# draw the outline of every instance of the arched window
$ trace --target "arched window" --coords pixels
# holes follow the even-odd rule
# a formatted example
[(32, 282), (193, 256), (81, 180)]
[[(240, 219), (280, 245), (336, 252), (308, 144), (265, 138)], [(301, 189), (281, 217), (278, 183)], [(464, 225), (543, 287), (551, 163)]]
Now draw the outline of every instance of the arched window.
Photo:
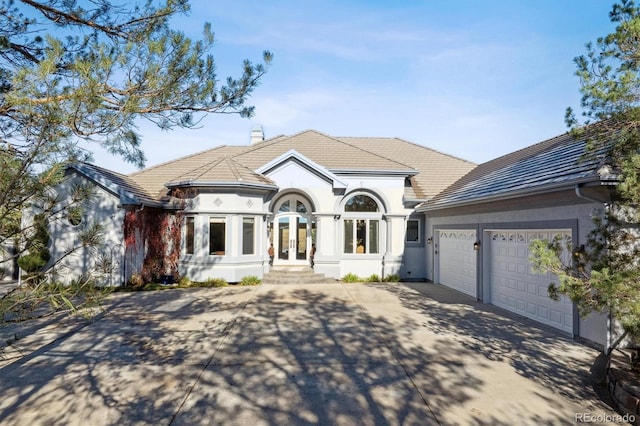
[(349, 199), (345, 205), (345, 212), (378, 212), (379, 210), (378, 205), (376, 201), (370, 197), (366, 195), (357, 195)]
[[(378, 204), (374, 199), (366, 195), (355, 195), (346, 202), (344, 208), (345, 213), (353, 213), (344, 219), (344, 253), (351, 254), (375, 254), (379, 253), (379, 219), (371, 217), (371, 213), (376, 213), (380, 211)], [(362, 217), (358, 218), (358, 213), (363, 213)]]

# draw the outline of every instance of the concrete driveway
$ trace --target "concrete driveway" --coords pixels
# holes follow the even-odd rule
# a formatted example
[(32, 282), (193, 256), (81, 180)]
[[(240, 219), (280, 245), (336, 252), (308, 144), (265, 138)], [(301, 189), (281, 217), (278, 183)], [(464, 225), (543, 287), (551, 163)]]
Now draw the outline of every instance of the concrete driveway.
[(600, 423), (615, 422), (615, 413), (599, 400), (590, 383), (590, 369), (598, 352), (523, 319), (505, 313), (437, 285), (418, 283), (414, 284), (336, 284), (297, 286), (271, 285), (116, 294), (109, 298), (106, 313), (91, 324), (78, 319), (42, 319), (35, 330), (26, 324), (0, 329), (3, 339), (13, 341), (0, 354), (0, 424), (126, 425), (130, 424), (217, 425), (505, 425), (573, 424), (585, 416)]

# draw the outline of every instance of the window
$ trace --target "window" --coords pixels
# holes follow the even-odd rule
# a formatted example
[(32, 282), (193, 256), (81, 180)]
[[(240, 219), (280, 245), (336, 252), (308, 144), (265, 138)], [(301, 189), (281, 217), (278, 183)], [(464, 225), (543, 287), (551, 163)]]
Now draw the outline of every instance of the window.
[(209, 229), (209, 254), (214, 255), (224, 255), (226, 250), (226, 227), (225, 218), (212, 217), (214, 218), (210, 218)]
[(379, 220), (368, 220), (369, 249), (369, 253), (379, 253), (378, 246), (378, 236)]
[[(380, 211), (377, 202), (372, 198), (366, 195), (356, 195), (349, 199), (345, 205), (345, 212), (365, 213), (361, 215), (349, 215), (357, 218), (346, 218), (344, 221), (344, 253), (363, 254), (375, 254), (379, 253), (379, 220), (371, 217), (371, 213), (376, 213)], [(356, 216), (364, 216), (361, 218)]]
[(195, 217), (187, 217), (186, 220), (185, 244), (186, 254), (194, 254), (195, 240)]
[(254, 218), (244, 217), (243, 220), (243, 225), (242, 232), (243, 230), (242, 247), (242, 255), (250, 255), (254, 254), (254, 230), (255, 220)]
[(373, 219), (360, 219), (356, 220), (350, 219), (344, 219), (344, 252), (348, 253), (363, 254), (367, 253), (376, 255), (379, 251), (379, 220)]
[(419, 233), (419, 220), (414, 219), (407, 220), (406, 233), (406, 242), (420, 242)]
[(354, 243), (353, 235), (353, 220), (344, 220), (344, 253), (354, 253), (354, 248), (353, 241)]
[(300, 202), (302, 201), (297, 201), (296, 204), (296, 211), (299, 213), (306, 214), (308, 213), (307, 208), (304, 203)]
[(67, 218), (68, 222), (71, 226), (76, 227), (80, 225), (82, 223), (83, 219), (82, 209), (76, 206), (77, 207), (69, 207), (67, 214)]
[(290, 210), (290, 201), (288, 200), (284, 202), (283, 202), (280, 207), (278, 211), (279, 213), (283, 213), (291, 211)]
[(356, 195), (349, 200), (345, 205), (345, 212), (379, 212), (378, 206), (375, 200), (370, 197), (366, 195)]

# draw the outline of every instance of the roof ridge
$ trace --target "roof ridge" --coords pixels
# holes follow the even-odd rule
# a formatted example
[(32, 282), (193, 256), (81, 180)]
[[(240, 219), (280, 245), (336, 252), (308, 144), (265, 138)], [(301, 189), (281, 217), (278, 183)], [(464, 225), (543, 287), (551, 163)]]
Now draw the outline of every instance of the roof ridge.
[(225, 144), (214, 147), (207, 149), (191, 154), (181, 157), (163, 162), (147, 168), (133, 172), (125, 176), (133, 177), (138, 175), (167, 165), (171, 163), (202, 155), (225, 147), (240, 148), (245, 147), (242, 145), (232, 145)]
[(308, 130), (301, 131), (292, 135), (279, 135), (249, 146), (248, 149), (242, 152), (235, 154), (231, 157), (233, 158), (271, 146), (283, 140), (289, 139), (303, 134), (309, 132), (313, 132), (324, 136), (329, 137), (329, 136), (315, 130), (311, 129), (306, 129)]
[(237, 181), (242, 181), (242, 179), (239, 172), (237, 167), (238, 163), (232, 159), (228, 157), (224, 157), (223, 160), (228, 165), (229, 169)]
[(173, 179), (174, 181), (183, 177), (193, 174), (192, 180), (200, 178), (203, 175), (210, 171), (224, 160), (225, 156), (221, 156), (216, 158), (212, 161), (191, 169), (177, 176)]
[(371, 140), (379, 139), (383, 139), (396, 140), (419, 148), (446, 156), (453, 159), (459, 160), (472, 165), (477, 165), (477, 163), (471, 161), (454, 155), (452, 155), (436, 149), (398, 137), (383, 137), (367, 136), (363, 137), (353, 136), (348, 136), (339, 138), (343, 139), (373, 139)]
[(369, 153), (392, 162), (402, 165), (412, 170), (416, 170), (415, 168), (409, 165), (387, 157), (371, 151), (366, 150), (362, 148), (342, 140), (336, 138), (336, 140), (337, 140), (345, 144), (353, 147), (363, 152)]
[[(335, 141), (345, 145), (347, 145), (360, 151), (370, 155), (374, 155), (385, 160), (401, 165), (409, 169), (414, 170), (416, 169), (406, 164), (390, 158), (381, 155), (374, 152), (368, 151), (357, 146), (342, 140), (334, 136), (329, 135), (314, 129), (307, 129), (299, 132), (289, 136), (285, 136), (284, 139), (288, 139), (296, 137), (306, 133), (314, 133)], [(251, 151), (246, 151), (236, 155), (239, 156), (246, 153)], [(274, 140), (274, 144), (279, 141)], [(261, 143), (264, 144), (266, 141)]]

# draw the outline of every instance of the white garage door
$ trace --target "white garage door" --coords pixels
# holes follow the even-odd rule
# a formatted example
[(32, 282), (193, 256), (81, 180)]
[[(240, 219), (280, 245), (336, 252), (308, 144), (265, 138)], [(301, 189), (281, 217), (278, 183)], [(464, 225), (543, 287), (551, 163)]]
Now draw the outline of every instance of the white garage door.
[(490, 232), (490, 303), (553, 327), (571, 333), (573, 320), (573, 309), (571, 301), (564, 296), (558, 301), (554, 301), (548, 297), (548, 285), (552, 282), (557, 282), (555, 275), (534, 273), (528, 260), (529, 254), (528, 246), (534, 239), (543, 239), (549, 241), (559, 235), (568, 242), (571, 238), (571, 230), (528, 230), (516, 231), (500, 230)]
[(477, 252), (473, 249), (473, 245), (476, 240), (476, 230), (440, 230), (438, 235), (439, 239), (439, 274), (438, 281), (439, 283), (471, 296), (476, 297), (476, 264)]

